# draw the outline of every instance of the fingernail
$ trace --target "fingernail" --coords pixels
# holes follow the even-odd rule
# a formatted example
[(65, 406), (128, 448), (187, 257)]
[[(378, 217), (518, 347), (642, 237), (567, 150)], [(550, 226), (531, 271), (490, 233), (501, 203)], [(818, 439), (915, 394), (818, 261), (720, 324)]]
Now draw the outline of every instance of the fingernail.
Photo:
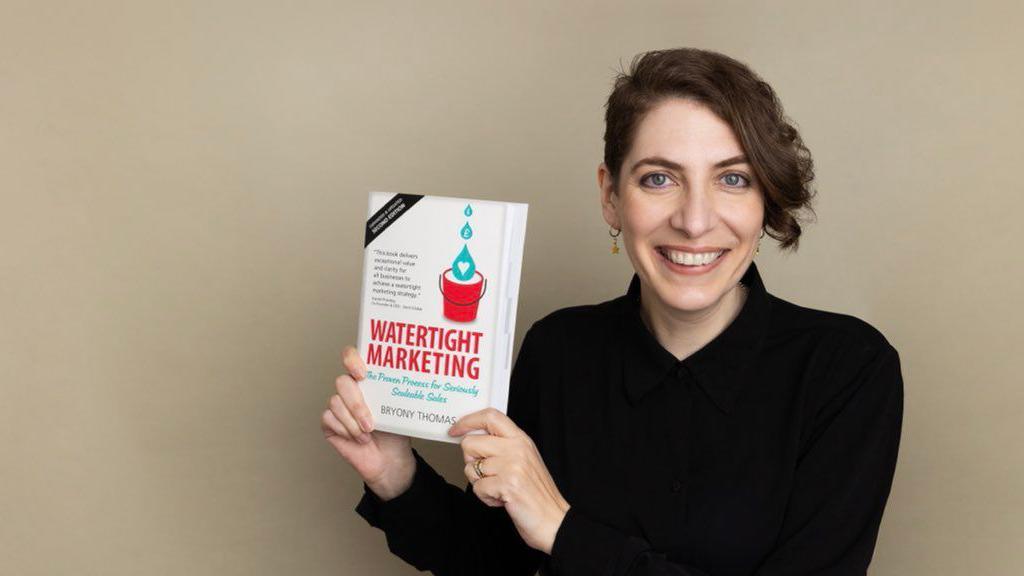
[(368, 433), (372, 431), (372, 426), (368, 419), (364, 417), (360, 419), (360, 425), (364, 432)]
[(368, 434), (364, 434), (359, 437), (360, 442), (361, 442), (365, 444), (370, 443), (371, 440)]

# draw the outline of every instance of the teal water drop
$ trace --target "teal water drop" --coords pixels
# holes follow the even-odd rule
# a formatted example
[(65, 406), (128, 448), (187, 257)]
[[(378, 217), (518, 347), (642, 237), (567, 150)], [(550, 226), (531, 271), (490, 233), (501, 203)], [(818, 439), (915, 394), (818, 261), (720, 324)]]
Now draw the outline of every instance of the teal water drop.
[(460, 229), (460, 236), (464, 239), (469, 239), (473, 236), (473, 231), (468, 222)]
[(475, 274), (475, 263), (468, 250), (468, 246), (464, 244), (463, 248), (453, 262), (452, 269), (452, 273), (455, 278), (460, 281), (469, 281)]
[(468, 203), (464, 211), (465, 216), (469, 217), (470, 216), (471, 216), (473, 212), (469, 204), (468, 206)]

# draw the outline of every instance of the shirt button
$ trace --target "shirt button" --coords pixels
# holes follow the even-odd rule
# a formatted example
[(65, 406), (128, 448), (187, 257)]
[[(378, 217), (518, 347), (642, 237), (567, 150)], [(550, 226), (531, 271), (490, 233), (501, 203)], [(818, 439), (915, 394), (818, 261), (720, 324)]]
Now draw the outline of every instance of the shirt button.
[(671, 486), (671, 490), (673, 493), (677, 493), (681, 490), (682, 486), (683, 485), (681, 481), (675, 478), (672, 482)]

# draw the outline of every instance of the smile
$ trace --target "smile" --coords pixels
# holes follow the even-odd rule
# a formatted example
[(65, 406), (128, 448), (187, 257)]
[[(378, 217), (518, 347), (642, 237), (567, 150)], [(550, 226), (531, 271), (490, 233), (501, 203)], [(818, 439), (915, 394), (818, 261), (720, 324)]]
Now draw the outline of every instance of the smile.
[(657, 248), (656, 250), (660, 256), (662, 261), (666, 263), (671, 270), (687, 274), (700, 274), (709, 271), (717, 266), (721, 259), (722, 255), (729, 251), (724, 249), (715, 252), (695, 253), (671, 250), (664, 248)]

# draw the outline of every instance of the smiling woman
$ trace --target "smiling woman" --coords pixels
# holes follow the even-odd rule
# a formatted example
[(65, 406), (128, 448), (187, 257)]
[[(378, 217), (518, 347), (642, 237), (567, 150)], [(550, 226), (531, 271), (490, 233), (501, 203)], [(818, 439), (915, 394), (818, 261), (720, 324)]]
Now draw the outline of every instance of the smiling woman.
[(617, 237), (620, 230), (626, 250), (640, 281), (644, 322), (676, 356), (686, 357), (731, 323), (742, 307), (746, 295), (740, 280), (759, 249), (759, 241), (769, 229), (785, 249), (798, 249), (800, 209), (811, 210), (813, 162), (797, 131), (789, 123), (773, 90), (744, 65), (724, 55), (708, 51), (687, 49), (649, 52), (634, 59), (631, 74), (618, 77), (606, 111), (605, 157), (597, 172), (604, 218)]
[[(603, 216), (616, 240), (621, 235), (635, 272), (624, 295), (609, 301), (559, 309), (534, 323), (527, 331), (511, 375), (508, 415), (491, 408), (463, 416), (448, 433), (461, 436), (468, 484), (464, 491), (444, 480), (410, 445), (382, 432), (358, 444), (355, 415), (368, 416), (352, 378), (339, 380), (341, 402), (333, 399), (323, 421), (328, 438), (367, 480), (356, 512), (386, 533), (389, 549), (419, 569), (441, 574), (560, 575), (864, 575), (871, 559), (895, 469), (902, 427), (903, 385), (898, 353), (876, 328), (853, 316), (802, 307), (768, 293), (753, 261), (765, 232), (795, 251), (801, 231), (799, 213), (811, 203), (812, 158), (769, 87), (746, 66), (722, 54), (690, 48), (643, 53), (616, 81), (606, 112), (605, 155), (596, 172)], [(347, 367), (358, 374), (361, 365), (349, 353)]]
[(729, 125), (714, 114), (707, 106), (681, 97), (662, 99), (637, 125), (631, 150), (623, 161), (630, 169), (616, 182), (606, 164), (599, 166), (598, 177), (604, 216), (610, 226), (621, 230), (627, 253), (641, 281), (641, 295), (647, 303), (644, 320), (657, 325), (657, 317), (674, 318), (691, 323), (691, 329), (716, 316), (731, 320), (742, 306), (742, 292), (737, 288), (756, 250), (764, 214), (761, 186), (755, 184), (741, 147)]

